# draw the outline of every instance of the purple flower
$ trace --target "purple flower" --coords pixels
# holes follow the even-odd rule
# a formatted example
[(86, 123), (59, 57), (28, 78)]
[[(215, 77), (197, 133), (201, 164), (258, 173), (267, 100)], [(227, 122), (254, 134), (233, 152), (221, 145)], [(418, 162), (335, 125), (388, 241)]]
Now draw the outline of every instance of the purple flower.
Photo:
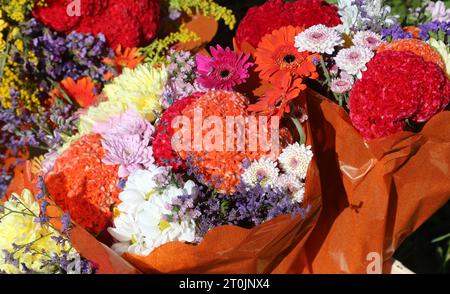
[(118, 176), (122, 178), (128, 176), (135, 171), (139, 169), (143, 169), (148, 167), (154, 163), (153, 153), (152, 149), (144, 139), (143, 141), (139, 135), (130, 135), (122, 137), (110, 137), (102, 140), (102, 144), (108, 154), (103, 159), (104, 164), (119, 165), (119, 169)]
[(392, 40), (407, 39), (414, 38), (412, 34), (408, 32), (405, 32), (399, 23), (394, 23), (390, 28), (382, 30), (381, 34), (382, 34), (383, 39), (386, 40), (390, 41)]
[(447, 22), (443, 21), (434, 21), (432, 22), (431, 22), (419, 25), (419, 27), (421, 31), (419, 35), (422, 40), (427, 41), (432, 37), (435, 39), (440, 40), (446, 43), (447, 45), (448, 41), (448, 37), (450, 34), (450, 21)]

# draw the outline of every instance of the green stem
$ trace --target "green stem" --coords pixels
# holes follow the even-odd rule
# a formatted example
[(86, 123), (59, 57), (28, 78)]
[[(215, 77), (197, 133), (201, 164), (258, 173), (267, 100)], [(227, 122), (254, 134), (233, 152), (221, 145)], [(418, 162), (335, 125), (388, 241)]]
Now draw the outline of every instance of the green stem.
[(295, 117), (291, 115), (292, 116), (289, 116), (291, 120), (294, 124), (299, 134), (300, 138), (299, 143), (302, 144), (306, 144), (306, 134), (299, 120)]
[(320, 55), (320, 63), (325, 77), (328, 85), (330, 88), (331, 84), (331, 79), (328, 69), (327, 70), (326, 65), (322, 55)]

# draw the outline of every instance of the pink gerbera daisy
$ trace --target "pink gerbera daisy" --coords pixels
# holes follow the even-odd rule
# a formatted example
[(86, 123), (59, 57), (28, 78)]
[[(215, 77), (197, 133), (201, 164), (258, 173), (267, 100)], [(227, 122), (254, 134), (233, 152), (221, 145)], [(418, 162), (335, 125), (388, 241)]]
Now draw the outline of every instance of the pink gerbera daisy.
[(234, 86), (244, 83), (249, 77), (248, 69), (254, 64), (249, 62), (250, 54), (242, 54), (244, 53), (237, 54), (229, 48), (224, 49), (219, 45), (215, 48), (210, 46), (210, 52), (213, 57), (209, 57), (199, 54), (196, 56), (197, 68), (197, 75), (198, 73), (197, 81), (201, 86), (207, 89), (228, 90), (232, 90)]

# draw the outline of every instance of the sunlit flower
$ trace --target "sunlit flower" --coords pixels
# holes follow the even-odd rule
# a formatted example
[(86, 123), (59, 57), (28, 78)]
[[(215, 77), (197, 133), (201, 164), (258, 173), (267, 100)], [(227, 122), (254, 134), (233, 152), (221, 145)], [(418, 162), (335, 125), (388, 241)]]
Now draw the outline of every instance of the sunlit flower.
[(300, 27), (287, 26), (274, 31), (270, 34), (264, 36), (259, 44), (255, 54), (257, 67), (256, 70), (260, 72), (260, 76), (263, 80), (278, 84), (292, 77), (317, 79), (318, 75), (316, 71), (316, 65), (320, 56), (306, 52), (299, 52), (294, 45), (294, 37), (302, 31)]
[(246, 169), (242, 175), (242, 179), (244, 183), (250, 187), (254, 187), (259, 183), (262, 187), (272, 186), (276, 184), (278, 178), (279, 172), (279, 168), (278, 170), (277, 165), (273, 160), (262, 158), (252, 163), (252, 164)]
[(292, 197), (292, 201), (300, 203), (304, 201), (303, 200), (305, 192), (305, 184), (297, 177), (292, 174), (284, 174), (279, 177), (277, 182), (277, 186), (289, 192)]
[(291, 145), (290, 145), (284, 149), (278, 159), (280, 163), (283, 170), (288, 174), (294, 175), (300, 179), (305, 179), (311, 161), (313, 157), (313, 153), (310, 146), (301, 145), (297, 142)]
[(383, 43), (382, 36), (378, 34), (371, 31), (358, 31), (353, 38), (353, 44), (356, 46), (365, 47), (374, 50), (378, 47)]
[(206, 89), (232, 90), (232, 88), (245, 82), (249, 77), (248, 69), (254, 64), (249, 62), (250, 54), (238, 53), (233, 52), (230, 48), (223, 49), (219, 44), (216, 48), (210, 46), (210, 50), (212, 57), (208, 57), (198, 53), (196, 57), (197, 67), (197, 82)]
[(336, 29), (327, 27), (323, 25), (317, 25), (309, 28), (299, 34), (295, 38), (295, 46), (300, 52), (304, 51), (308, 51), (314, 53), (319, 53), (332, 55), (334, 52), (336, 47), (344, 44), (344, 41), (341, 35)]
[(342, 70), (347, 72), (348, 74), (357, 76), (358, 78), (362, 78), (362, 72), (367, 69), (366, 64), (374, 57), (374, 53), (368, 48), (358, 46), (354, 46), (350, 48), (340, 50), (335, 58), (336, 65)]
[(124, 69), (122, 74), (114, 79), (111, 84), (105, 85), (104, 92), (111, 102), (118, 102), (124, 105), (134, 107), (142, 116), (150, 121), (154, 121), (161, 110), (160, 98), (163, 92), (166, 81), (168, 76), (165, 68), (156, 68), (149, 64), (138, 65), (134, 70), (126, 68)]

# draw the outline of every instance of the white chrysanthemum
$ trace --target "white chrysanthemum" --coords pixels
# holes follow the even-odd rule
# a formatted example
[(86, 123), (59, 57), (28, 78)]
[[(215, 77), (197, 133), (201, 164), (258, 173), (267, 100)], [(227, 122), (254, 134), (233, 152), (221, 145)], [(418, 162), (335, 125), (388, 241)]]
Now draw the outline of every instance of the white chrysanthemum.
[(247, 185), (251, 187), (255, 186), (259, 183), (263, 187), (275, 185), (277, 181), (279, 173), (279, 169), (277, 168), (277, 164), (271, 160), (266, 158), (262, 158), (254, 162), (246, 169), (242, 175), (243, 182)]
[(300, 179), (305, 179), (311, 161), (313, 157), (313, 153), (310, 146), (301, 145), (297, 142), (285, 148), (279, 157), (278, 160), (280, 163), (283, 170), (288, 174), (294, 175)]
[(325, 53), (330, 55), (334, 53), (336, 47), (342, 45), (344, 41), (340, 33), (336, 29), (327, 27), (323, 25), (316, 25), (307, 29), (295, 37), (295, 46), (300, 52), (307, 51), (314, 53)]
[(155, 166), (147, 170), (139, 170), (130, 176), (123, 192), (119, 196), (122, 202), (118, 207), (120, 213), (118, 217), (114, 219), (114, 228), (108, 228), (109, 233), (119, 242), (112, 246), (113, 250), (120, 254), (127, 252), (145, 256), (149, 254), (158, 247), (166, 243), (173, 241), (178, 241), (193, 242), (195, 239), (195, 222), (191, 219), (187, 217), (180, 221), (172, 222), (167, 219), (167, 216), (172, 214), (171, 207), (175, 199), (183, 195), (195, 195), (197, 187), (192, 181), (188, 181), (182, 188), (178, 188), (176, 185), (162, 180), (163, 177), (168, 177), (167, 170)]
[(362, 72), (367, 70), (367, 64), (374, 56), (374, 52), (368, 48), (363, 47), (359, 46), (354, 46), (347, 49), (340, 50), (335, 58), (336, 65), (342, 70), (346, 72), (351, 75), (354, 75), (361, 79), (362, 76)]
[(433, 48), (437, 50), (437, 51), (441, 56), (446, 66), (446, 72), (449, 77), (450, 77), (450, 48), (442, 41), (431, 38), (428, 42)]
[(371, 31), (358, 31), (353, 38), (353, 45), (368, 48), (372, 50), (374, 50), (377, 48), (384, 42), (381, 35)]
[(297, 177), (291, 174), (282, 174), (278, 179), (278, 184), (277, 186), (289, 192), (292, 197), (292, 201), (295, 202), (301, 203), (303, 200), (304, 195), (305, 191), (305, 184)]
[(154, 121), (156, 117), (155, 114), (160, 112), (161, 110), (160, 98), (164, 90), (168, 77), (167, 71), (164, 67), (160, 68), (156, 68), (149, 64), (143, 64), (145, 65), (140, 65), (134, 69), (124, 69), (122, 74), (114, 79), (112, 82), (104, 87), (104, 92), (111, 102), (119, 102), (127, 106), (133, 106), (142, 116), (151, 121)]
[(352, 89), (354, 82), (354, 77), (350, 75), (345, 72), (342, 72), (340, 76), (340, 77), (337, 78), (332, 80), (331, 86), (331, 90), (335, 93), (339, 94), (343, 94), (348, 92)]

